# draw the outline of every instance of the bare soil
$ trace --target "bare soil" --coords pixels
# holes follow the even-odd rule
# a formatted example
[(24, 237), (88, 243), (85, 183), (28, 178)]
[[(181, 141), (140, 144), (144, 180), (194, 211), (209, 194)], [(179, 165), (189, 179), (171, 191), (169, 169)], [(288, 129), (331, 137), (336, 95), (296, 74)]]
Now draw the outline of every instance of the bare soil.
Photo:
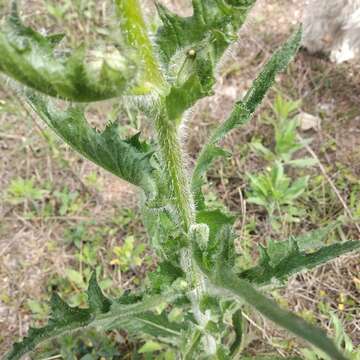
[[(137, 197), (135, 190), (85, 161), (55, 139), (47, 140), (36, 116), (20, 105), (21, 97), (3, 82), (0, 86), (0, 278), (0, 355), (4, 353), (15, 339), (25, 335), (31, 322), (27, 299), (47, 299), (49, 295), (49, 280), (56, 276), (65, 276), (66, 269), (75, 263), (74, 249), (64, 243), (64, 230), (82, 222), (95, 220), (98, 225), (104, 225), (124, 208), (130, 206), (136, 209)], [(360, 61), (335, 66), (324, 58), (313, 57), (302, 51), (286, 72), (280, 76), (276, 86), (265, 102), (262, 111), (269, 111), (274, 95), (279, 92), (289, 99), (302, 99), (302, 111), (321, 117), (321, 131), (302, 132), (301, 136), (314, 138), (311, 146), (323, 164), (345, 203), (350, 207), (351, 197), (360, 186)], [(240, 34), (239, 42), (227, 55), (219, 72), (219, 83), (216, 89), (216, 95), (200, 102), (186, 125), (191, 130), (186, 141), (191, 166), (202, 144), (215, 124), (225, 119), (236, 99), (244, 93), (268, 57), (288, 36), (301, 20), (303, 1), (283, 0), (259, 0)], [(360, 255), (350, 255), (310, 272), (293, 277), (288, 286), (279, 293), (281, 303), (299, 313), (311, 312), (313, 321), (329, 329), (329, 315), (319, 310), (319, 302), (324, 303), (341, 318), (355, 344), (360, 345)], [(239, 214), (239, 244), (243, 239), (245, 221), (256, 221), (256, 230), (246, 238), (257, 243), (263, 243), (269, 235), (264, 216), (256, 208), (249, 205), (245, 214), (241, 212), (242, 201), (241, 193), (246, 187), (245, 172), (260, 170), (263, 164), (250, 154), (245, 157), (241, 145), (256, 137), (270, 138), (269, 127), (263, 125), (260, 110), (253, 123), (232, 133), (224, 144), (236, 155), (229, 163), (222, 163), (209, 176), (211, 188), (220, 192), (223, 201), (235, 212)], [(325, 178), (303, 206), (312, 209), (316, 216), (309, 216), (291, 230), (299, 233), (336, 219), (345, 213), (344, 208)], [(33, 179), (37, 185), (50, 189), (49, 194), (39, 206), (53, 205), (56, 210), (50, 215), (28, 215), (34, 204), (27, 202), (17, 205), (9, 202), (7, 190), (12, 180), (19, 178)], [(295, 341), (284, 344), (284, 335), (265, 320), (249, 312), (255, 337), (249, 347), (277, 352), (282, 356), (299, 353), (299, 343)], [(61, 190), (65, 187), (80, 194), (81, 201), (78, 208), (70, 214), (59, 215), (59, 200), (54, 198), (54, 190)], [(42, 16), (44, 9), (40, 1), (33, 0), (26, 3), (23, 12), (37, 14), (45, 24), (53, 24)], [(130, 287), (135, 274), (110, 274), (111, 267), (106, 264), (107, 270), (117, 286)], [(340, 235), (344, 238), (359, 239), (359, 231), (351, 220)], [(106, 239), (107, 245), (122, 244), (126, 232), (121, 231)], [(188, 1), (168, 1), (178, 12), (189, 13)], [(88, 177), (95, 172), (96, 186), (89, 182)], [(311, 176), (322, 175), (317, 168)], [(51, 25), (56, 30), (60, 25)]]

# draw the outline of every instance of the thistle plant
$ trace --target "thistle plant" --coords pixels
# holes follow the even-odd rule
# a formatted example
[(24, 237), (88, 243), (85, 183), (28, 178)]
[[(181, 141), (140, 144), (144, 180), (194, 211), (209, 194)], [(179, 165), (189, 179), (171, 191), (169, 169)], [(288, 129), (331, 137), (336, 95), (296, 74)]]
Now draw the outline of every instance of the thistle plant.
[[(318, 236), (318, 232), (271, 243), (268, 248), (259, 247), (261, 256), (257, 265), (248, 269), (235, 268), (236, 251), (234, 245), (234, 216), (219, 209), (207, 209), (202, 191), (208, 169), (216, 158), (232, 156), (221, 147), (221, 142), (231, 131), (247, 124), (274, 82), (277, 74), (285, 69), (296, 53), (301, 39), (301, 29), (297, 30), (269, 60), (243, 99), (239, 99), (226, 120), (220, 123), (202, 149), (192, 170), (186, 167), (186, 155), (182, 144), (183, 126), (187, 113), (200, 99), (212, 95), (218, 67), (227, 50), (238, 40), (238, 32), (255, 0), (193, 0), (193, 16), (180, 17), (161, 4), (155, 3), (162, 24), (154, 34), (150, 34), (138, 0), (113, 0), (121, 36), (113, 41), (113, 47), (95, 62), (88, 59), (86, 48), (80, 47), (69, 53), (57, 51), (63, 36), (58, 34), (45, 36), (24, 25), (14, 2), (11, 13), (0, 33), (0, 72), (25, 86), (24, 99), (48, 126), (71, 147), (89, 160), (120, 178), (136, 186), (141, 194), (141, 209), (150, 244), (160, 259), (157, 270), (149, 274), (147, 284), (141, 291), (114, 299), (107, 298), (101, 291), (95, 275), (91, 278), (87, 292), (88, 308), (71, 308), (55, 293), (51, 300), (51, 315), (47, 325), (41, 328), (30, 328), (27, 336), (13, 346), (6, 356), (6, 360), (19, 359), (47, 340), (86, 328), (117, 329), (165, 344), (174, 351), (177, 359), (233, 359), (241, 356), (244, 325), (241, 311), (246, 303), (276, 324), (308, 342), (333, 359), (344, 360), (343, 352), (321, 330), (279, 306), (262, 293), (267, 289), (284, 285), (288, 277), (298, 272), (313, 268), (346, 253), (360, 249), (360, 241), (349, 241), (326, 245), (320, 241), (309, 247), (309, 239)], [(91, 128), (84, 114), (85, 104), (114, 98), (129, 103), (146, 116), (156, 135), (154, 139), (142, 139), (140, 133), (127, 139), (120, 138), (117, 123), (110, 123), (102, 133)], [(184, 319), (175, 323), (169, 314), (175, 308), (181, 309)], [(67, 101), (68, 109), (59, 108), (51, 97)]]

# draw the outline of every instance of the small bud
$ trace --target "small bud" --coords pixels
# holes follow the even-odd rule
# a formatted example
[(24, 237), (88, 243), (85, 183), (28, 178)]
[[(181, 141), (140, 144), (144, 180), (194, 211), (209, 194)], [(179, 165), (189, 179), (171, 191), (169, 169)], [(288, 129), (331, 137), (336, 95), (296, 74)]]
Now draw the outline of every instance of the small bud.
[(194, 58), (196, 55), (196, 51), (194, 49), (190, 49), (187, 54), (188, 54), (189, 57)]
[(209, 238), (209, 229), (208, 225), (204, 224), (196, 224), (191, 226), (190, 231), (190, 237), (191, 241), (197, 243), (199, 246), (201, 250), (206, 250), (208, 244)]
[(184, 279), (180, 278), (176, 280), (175, 280), (173, 284), (172, 283), (172, 288), (176, 290), (181, 292), (187, 290), (187, 289), (189, 285)]

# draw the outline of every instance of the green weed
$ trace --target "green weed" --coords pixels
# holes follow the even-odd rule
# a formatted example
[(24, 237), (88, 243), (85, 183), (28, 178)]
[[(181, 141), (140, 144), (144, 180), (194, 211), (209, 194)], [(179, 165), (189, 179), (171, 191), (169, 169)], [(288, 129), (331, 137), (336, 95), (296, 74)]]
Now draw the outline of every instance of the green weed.
[[(70, 305), (56, 292), (52, 297), (49, 323), (41, 328), (31, 328), (21, 343), (15, 343), (4, 360), (16, 360), (31, 352), (48, 340), (55, 338), (67, 339), (68, 334), (86, 328), (125, 331), (131, 336), (143, 339), (144, 344), (136, 354), (147, 358), (158, 355), (160, 359), (180, 358), (185, 359), (232, 359), (241, 356), (246, 326), (242, 311), (249, 306), (281, 327), (302, 338), (336, 360), (346, 360), (342, 348), (315, 326), (280, 306), (263, 294), (263, 290), (284, 284), (291, 275), (316, 267), (339, 256), (360, 249), (360, 241), (345, 241), (327, 244), (325, 240), (334, 228), (334, 224), (300, 236), (283, 237), (281, 241), (269, 240), (266, 247), (259, 246), (260, 257), (254, 265), (243, 269), (235, 250), (235, 217), (202, 192), (207, 173), (216, 159), (233, 156), (221, 147), (222, 140), (233, 130), (247, 124), (274, 82), (277, 74), (285, 69), (296, 53), (301, 41), (301, 29), (297, 30), (268, 61), (244, 97), (235, 102), (232, 112), (214, 131), (201, 150), (191, 172), (185, 166), (186, 154), (182, 145), (183, 124), (190, 109), (201, 99), (213, 94), (219, 65), (229, 46), (237, 41), (237, 34), (255, 0), (193, 0), (193, 16), (185, 18), (177, 15), (159, 3), (155, 4), (162, 24), (151, 37), (138, 0), (114, 0), (114, 6), (120, 37), (108, 37), (109, 45), (98, 49), (81, 47), (62, 53), (57, 47), (63, 40), (63, 34), (43, 35), (23, 24), (15, 2), (8, 20), (0, 33), (0, 71), (26, 86), (25, 97), (30, 106), (57, 135), (83, 156), (114, 175), (138, 188), (141, 199), (141, 212), (151, 248), (159, 258), (156, 270), (149, 272), (147, 279), (137, 291), (127, 292), (113, 300), (105, 296), (97, 279), (101, 277), (102, 269), (95, 265), (95, 255), (89, 246), (102, 243), (87, 241), (82, 230), (78, 228), (72, 241), (80, 252), (78, 269), (67, 269), (65, 278), (52, 285), (68, 290), (63, 296)], [(297, 122), (290, 116), (299, 104), (278, 99), (275, 104), (275, 146), (270, 150), (258, 142), (252, 147), (271, 162), (269, 171), (259, 175), (250, 175), (254, 200), (267, 208), (271, 215), (278, 210), (294, 214), (294, 203), (307, 188), (307, 177), (292, 178), (286, 174), (287, 168), (310, 166), (309, 159), (294, 159), (294, 154), (304, 146), (296, 138)], [(155, 136), (144, 139), (135, 128), (130, 137), (115, 120), (109, 123), (102, 132), (91, 127), (87, 119), (86, 104), (115, 98), (124, 101), (134, 120), (140, 112)], [(140, 263), (145, 246), (128, 236), (122, 246), (107, 249), (106, 253), (122, 271)], [(77, 195), (63, 190), (57, 196), (61, 214), (74, 212)], [(80, 13), (79, 22), (85, 29), (92, 10), (91, 3), (80, 1), (74, 3)], [(52, 12), (60, 19), (66, 15), (55, 7)], [(57, 105), (59, 99), (70, 103), (66, 109)], [(121, 217), (118, 222), (128, 228), (127, 218)]]

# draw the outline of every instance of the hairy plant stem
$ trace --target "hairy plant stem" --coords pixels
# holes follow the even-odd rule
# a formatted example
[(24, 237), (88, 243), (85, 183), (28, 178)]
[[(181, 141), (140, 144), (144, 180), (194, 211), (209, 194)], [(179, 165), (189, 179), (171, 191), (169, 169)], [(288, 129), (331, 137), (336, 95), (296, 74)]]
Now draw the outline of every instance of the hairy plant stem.
[(177, 123), (168, 118), (166, 114), (161, 113), (156, 120), (156, 129), (163, 160), (165, 165), (165, 170), (168, 174), (168, 179), (170, 179), (170, 185), (174, 198), (174, 203), (184, 231), (187, 234), (191, 226), (195, 223), (194, 200), (190, 188), (189, 177), (185, 169), (184, 164), (183, 153), (179, 138)]
[(156, 59), (154, 55), (152, 44), (148, 36), (148, 30), (142, 14), (140, 0), (115, 0), (117, 14), (120, 20), (120, 27), (125, 40), (130, 48), (136, 49), (137, 55), (143, 63), (142, 86), (138, 86), (133, 90), (134, 94), (140, 95), (149, 94), (153, 89), (161, 93), (166, 92), (167, 88), (165, 80), (160, 70)]
[[(166, 113), (160, 113), (156, 120), (156, 129), (160, 148), (165, 167), (170, 183), (170, 187), (174, 197), (174, 203), (185, 234), (189, 238), (189, 230), (196, 222), (194, 201), (190, 186), (189, 177), (186, 171), (184, 163), (184, 153), (181, 145), (178, 127), (178, 122), (168, 117)], [(188, 245), (181, 250), (180, 259), (180, 263), (190, 285), (193, 289), (189, 295), (190, 300), (192, 304), (194, 315), (200, 326), (205, 327), (209, 319), (208, 315), (201, 312), (200, 307), (200, 301), (202, 296), (206, 291), (206, 284), (204, 275), (198, 268), (194, 260), (193, 260), (191, 243), (189, 241)], [(216, 353), (216, 340), (210, 335), (206, 335), (204, 339), (206, 343), (205, 347), (210, 354)]]

